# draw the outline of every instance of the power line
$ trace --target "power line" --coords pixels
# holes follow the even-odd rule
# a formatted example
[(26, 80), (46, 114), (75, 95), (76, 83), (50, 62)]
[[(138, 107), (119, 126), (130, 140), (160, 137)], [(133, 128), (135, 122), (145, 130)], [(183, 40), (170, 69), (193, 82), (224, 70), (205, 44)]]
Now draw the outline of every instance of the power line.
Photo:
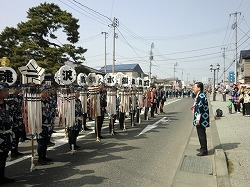
[[(68, 4), (67, 4), (61, 0), (59, 0), (60, 2), (74, 10), (79, 13), (89, 18), (90, 19), (95, 21), (101, 24), (106, 25), (108, 24), (108, 22), (103, 20), (99, 20), (90, 16), (89, 16), (85, 14), (73, 7)], [(76, 5), (72, 2), (71, 2), (68, 0), (69, 2), (79, 8), (80, 7)]]
[(171, 55), (185, 53), (193, 52), (205, 50), (209, 49), (218, 48), (222, 46), (220, 45), (218, 46), (209, 47), (196, 49), (186, 51), (182, 51), (173, 53), (161, 54), (164, 55)]
[(144, 61), (145, 61), (134, 49), (126, 39), (123, 35), (118, 28), (117, 29), (121, 35), (128, 45), (134, 52), (138, 57)]
[(208, 35), (223, 31), (227, 28), (225, 27), (221, 27), (223, 28), (220, 28), (213, 30), (203, 32), (199, 33), (195, 33), (182, 35), (172, 36), (163, 36), (159, 38), (155, 37), (157, 36), (152, 36), (148, 38), (147, 38), (147, 37), (148, 36), (144, 36), (145, 39), (146, 37), (147, 39), (144, 40), (162, 40), (177, 39), (185, 39), (189, 38), (200, 37), (206, 35)]
[(73, 0), (74, 2), (89, 10), (92, 12), (93, 12), (102, 17), (106, 18), (110, 21), (112, 22), (111, 18), (108, 17), (92, 9), (85, 5), (84, 5), (81, 3), (75, 0)]

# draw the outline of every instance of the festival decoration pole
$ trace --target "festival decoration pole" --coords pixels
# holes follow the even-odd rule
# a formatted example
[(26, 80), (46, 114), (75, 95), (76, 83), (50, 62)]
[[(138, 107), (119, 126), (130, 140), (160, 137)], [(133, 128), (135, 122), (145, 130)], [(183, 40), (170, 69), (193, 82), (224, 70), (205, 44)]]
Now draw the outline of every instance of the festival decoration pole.
[(100, 142), (99, 134), (98, 130), (99, 126), (98, 128), (97, 116), (98, 116), (102, 115), (100, 113), (100, 91), (98, 85), (101, 81), (101, 77), (100, 76), (95, 74), (96, 73), (89, 73), (87, 77), (86, 78), (86, 82), (89, 87), (88, 88), (90, 96), (90, 107), (92, 103), (93, 111), (92, 115), (95, 119), (96, 138), (96, 141), (99, 142)]
[[(81, 86), (82, 90), (81, 88), (80, 94), (80, 98), (82, 105), (82, 110), (83, 114), (86, 114), (87, 112), (87, 105), (88, 93), (86, 79), (87, 75), (83, 73), (79, 73), (81, 74), (78, 74), (77, 78), (77, 82), (79, 86)], [(86, 115), (82, 115), (82, 128), (84, 128), (86, 121), (86, 117), (87, 117)]]
[(140, 116), (141, 110), (143, 107), (143, 81), (142, 79), (138, 77), (137, 79), (137, 83), (138, 97), (138, 113), (140, 114), (137, 114), (139, 119), (139, 124), (141, 124), (141, 118)]
[(116, 78), (116, 74), (112, 73), (107, 73), (104, 77), (105, 84), (108, 86), (109, 86), (107, 94), (107, 108), (110, 115), (110, 131), (111, 135), (114, 135), (114, 115), (116, 112), (116, 88), (114, 87), (117, 81)]
[(38, 134), (42, 132), (42, 120), (41, 101), (41, 97), (39, 91), (39, 89), (37, 85), (41, 84), (44, 78), (45, 69), (38, 66), (35, 60), (34, 59), (30, 60), (26, 66), (23, 66), (18, 68), (22, 75), (22, 84), (27, 86), (24, 99), (26, 100), (23, 102), (27, 104), (28, 122), (29, 132), (31, 132), (31, 138), (32, 136), (31, 143), (32, 151), (31, 162), (31, 166), (30, 170), (31, 172), (35, 169), (34, 160), (34, 138), (35, 134)]
[[(71, 66), (65, 65), (61, 67), (55, 75), (55, 80), (59, 85), (64, 86), (66, 87), (62, 88), (61, 89), (61, 97), (62, 99), (60, 104), (60, 111), (62, 112), (61, 117), (61, 119), (64, 125), (65, 131), (65, 139), (67, 136), (67, 128), (68, 128), (72, 127), (75, 122), (75, 98), (73, 86), (72, 88), (66, 86), (68, 86), (72, 84), (76, 79), (76, 71)], [(75, 152), (74, 145), (72, 145), (72, 153), (74, 153)]]
[(131, 107), (131, 126), (134, 127), (135, 123), (134, 114), (135, 116), (136, 101), (135, 102), (136, 98), (136, 81), (134, 77), (130, 77), (130, 90), (131, 104), (130, 109)]
[(146, 97), (145, 106), (146, 116), (146, 120), (149, 120), (149, 113), (148, 115), (149, 111), (149, 107), (150, 108), (149, 104), (150, 96), (150, 89), (149, 91), (150, 83), (150, 78), (149, 80), (147, 76), (145, 79), (144, 77), (144, 81), (143, 86), (145, 90)]
[[(121, 111), (123, 111), (125, 116), (126, 112), (129, 112), (130, 107), (129, 106), (129, 97), (130, 97), (128, 89), (129, 83), (129, 77), (127, 75), (121, 74), (120, 76), (120, 80), (119, 80), (121, 87), (120, 91), (121, 93)], [(125, 132), (126, 128), (126, 124), (124, 119), (123, 121), (123, 127), (124, 127), (123, 129)]]

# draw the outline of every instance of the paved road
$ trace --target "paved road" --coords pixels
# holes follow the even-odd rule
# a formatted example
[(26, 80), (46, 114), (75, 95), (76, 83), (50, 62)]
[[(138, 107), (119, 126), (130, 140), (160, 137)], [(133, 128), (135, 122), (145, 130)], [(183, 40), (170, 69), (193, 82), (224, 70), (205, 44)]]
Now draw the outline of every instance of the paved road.
[[(6, 170), (7, 176), (15, 176), (17, 182), (10, 186), (84, 186), (143, 186), (166, 187), (171, 185), (192, 129), (191, 120), (192, 122), (192, 115), (189, 109), (194, 100), (187, 98), (179, 100), (169, 100), (167, 103), (174, 102), (165, 106), (166, 114), (159, 115), (147, 121), (142, 120), (142, 124), (134, 127), (129, 127), (129, 121), (127, 121), (127, 131), (116, 130), (115, 136), (110, 136), (106, 125), (104, 125), (103, 134), (106, 138), (100, 142), (96, 142), (93, 132), (82, 132), (81, 137), (78, 141), (82, 149), (73, 154), (69, 151), (69, 147), (65, 142), (63, 131), (54, 134), (56, 145), (48, 153), (49, 157), (53, 158), (54, 162), (49, 165), (41, 166), (37, 165), (34, 171), (30, 173), (30, 158), (21, 161), (13, 162), (9, 162)], [(30, 142), (25, 142), (20, 145), (20, 150), (28, 153), (30, 148)]]

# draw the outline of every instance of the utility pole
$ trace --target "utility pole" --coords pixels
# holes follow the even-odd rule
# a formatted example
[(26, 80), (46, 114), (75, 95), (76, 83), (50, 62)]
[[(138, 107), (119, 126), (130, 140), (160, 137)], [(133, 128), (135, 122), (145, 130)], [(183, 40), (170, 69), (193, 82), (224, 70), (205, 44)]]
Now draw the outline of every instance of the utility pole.
[(187, 73), (187, 82), (188, 80), (188, 76), (191, 74)]
[(177, 65), (177, 61), (174, 65), (174, 78), (175, 80), (175, 75), (176, 69), (175, 68)]
[(237, 41), (237, 15), (240, 14), (241, 16), (241, 12), (234, 12), (236, 13), (231, 13), (230, 16), (233, 15), (234, 15), (235, 19), (235, 21), (233, 25), (232, 24), (232, 29), (235, 30), (235, 67), (234, 71), (235, 75), (235, 83), (236, 85), (238, 81), (237, 80), (238, 76), (237, 78), (237, 65), (238, 67), (237, 58), (237, 48), (238, 48), (237, 44), (238, 46)]
[(115, 39), (118, 38), (117, 33), (115, 33), (116, 26), (117, 28), (119, 25), (119, 20), (118, 19), (114, 17), (114, 18), (113, 22), (111, 26), (112, 26), (114, 30), (113, 33), (114, 31), (113, 40), (113, 60), (112, 73), (116, 72), (115, 71)]
[(182, 75), (181, 79), (183, 82), (183, 68), (182, 71)]
[(152, 81), (151, 78), (153, 77), (151, 75), (152, 71), (151, 73), (152, 66), (153, 54), (152, 50), (154, 47), (154, 43), (152, 43), (151, 46), (150, 54), (149, 58), (150, 62), (149, 71), (149, 77), (150, 83)]
[(101, 34), (105, 34), (105, 75), (107, 72), (107, 62), (106, 55), (107, 57), (106, 48), (106, 44), (107, 34), (109, 33), (105, 32), (101, 32)]
[(226, 85), (225, 82), (225, 74), (226, 70), (225, 63), (225, 52), (226, 48), (225, 47), (221, 49), (223, 49), (223, 60), (224, 64), (223, 77), (223, 81), (224, 87)]

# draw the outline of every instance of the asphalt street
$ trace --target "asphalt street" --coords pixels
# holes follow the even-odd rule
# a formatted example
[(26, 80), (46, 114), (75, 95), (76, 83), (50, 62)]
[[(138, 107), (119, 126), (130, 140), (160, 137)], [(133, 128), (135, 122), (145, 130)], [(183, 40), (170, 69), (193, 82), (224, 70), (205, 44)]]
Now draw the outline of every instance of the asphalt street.
[[(31, 147), (31, 142), (25, 142), (20, 144), (20, 151), (26, 153), (26, 156), (15, 160), (10, 160), (6, 169), (6, 176), (15, 178), (17, 181), (9, 186), (107, 186), (123, 186), (164, 187), (171, 186), (174, 176), (179, 164), (192, 129), (192, 114), (189, 107), (194, 103), (191, 98), (179, 99), (168, 99), (164, 108), (165, 114), (156, 115), (156, 118), (152, 118), (147, 121), (142, 119), (141, 124), (131, 127), (129, 119), (126, 120), (127, 131), (123, 131), (118, 128), (119, 124), (115, 125), (115, 136), (110, 136), (107, 121), (105, 121), (102, 135), (106, 138), (96, 143), (94, 132), (90, 131), (81, 132), (77, 142), (82, 148), (74, 153), (70, 152), (63, 129), (56, 128), (57, 133), (53, 133), (53, 140), (56, 144), (53, 148), (51, 146), (47, 156), (53, 159), (53, 163), (42, 166), (38, 165), (36, 156), (35, 159), (35, 170), (30, 171), (31, 163), (30, 153)], [(87, 124), (93, 128), (94, 124), (90, 122)]]

